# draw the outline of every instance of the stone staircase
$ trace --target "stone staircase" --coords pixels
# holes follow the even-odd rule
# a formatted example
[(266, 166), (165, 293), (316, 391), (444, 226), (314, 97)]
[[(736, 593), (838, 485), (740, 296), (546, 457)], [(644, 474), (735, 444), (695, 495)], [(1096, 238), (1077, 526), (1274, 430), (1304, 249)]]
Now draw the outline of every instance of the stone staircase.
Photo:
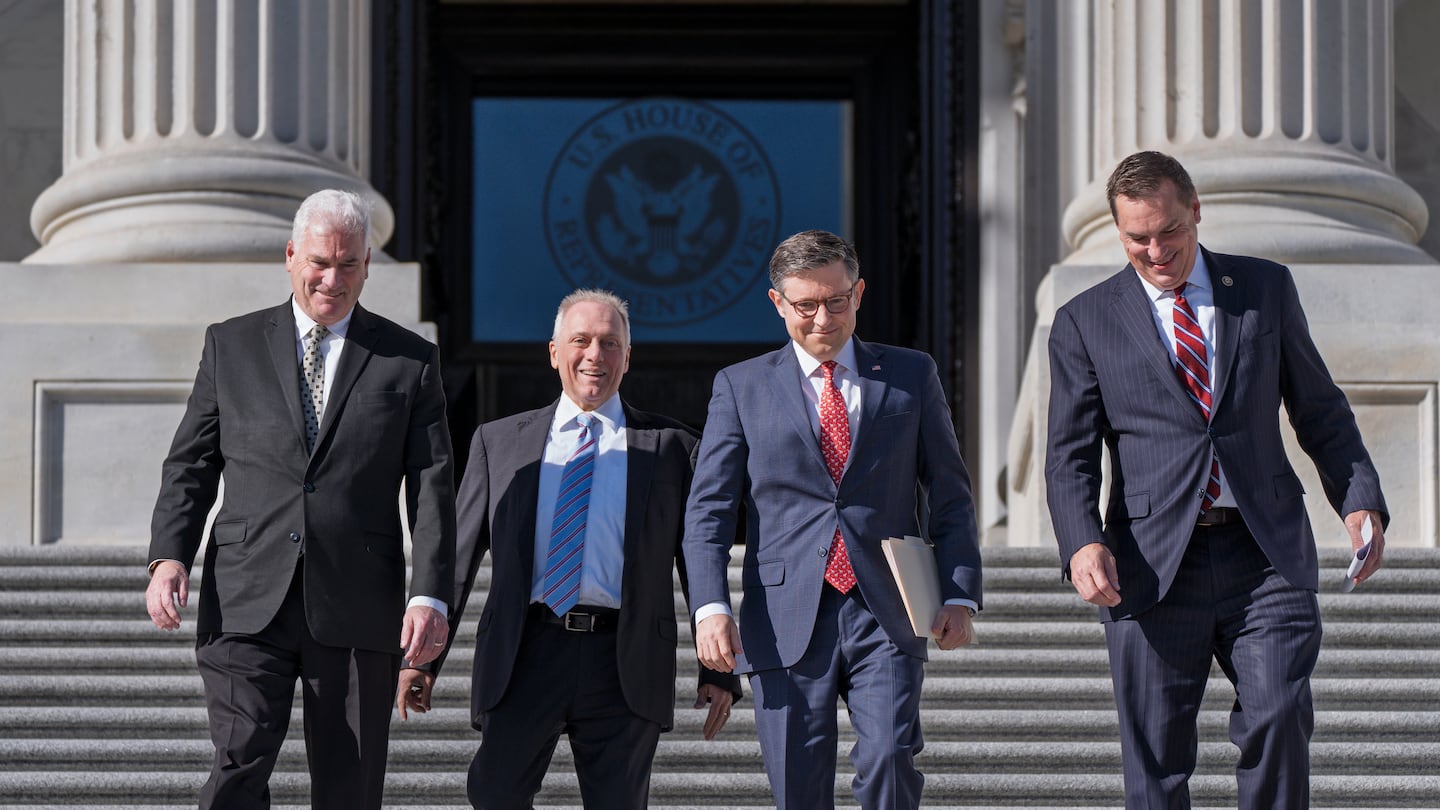
[[(210, 759), (200, 681), (193, 661), (193, 607), (180, 633), (161, 633), (144, 616), (144, 552), (133, 548), (0, 548), (0, 809), (53, 807), (192, 808)], [(965, 809), (987, 807), (1112, 808), (1121, 806), (1120, 752), (1102, 633), (1093, 613), (1059, 577), (1052, 549), (986, 549), (987, 608), (977, 622), (978, 646), (951, 652), (932, 652), (924, 702), (926, 806)], [(1349, 596), (1336, 589), (1346, 557), (1339, 550), (1322, 551), (1325, 641), (1314, 683), (1317, 712), (1312, 790), (1315, 808), (1440, 808), (1440, 550), (1392, 549), (1382, 574)], [(715, 743), (700, 740), (701, 712), (692, 710), (695, 665), (688, 628), (682, 625), (677, 730), (662, 737), (650, 793), (653, 808), (772, 807), (747, 700)], [(387, 808), (464, 807), (465, 771), (479, 737), (468, 725), (468, 675), (479, 602), (477, 594), (429, 714), (393, 724)], [(1217, 671), (1201, 715), (1200, 766), (1191, 786), (1197, 808), (1234, 807), (1233, 748), (1226, 739), (1227, 712), (1233, 693)], [(298, 712), (272, 787), (277, 807), (308, 807), (308, 786)], [(577, 784), (563, 740), (537, 807), (579, 808)], [(849, 802), (849, 772), (835, 782), (841, 806)], [(842, 739), (840, 762), (846, 768), (848, 740)]]

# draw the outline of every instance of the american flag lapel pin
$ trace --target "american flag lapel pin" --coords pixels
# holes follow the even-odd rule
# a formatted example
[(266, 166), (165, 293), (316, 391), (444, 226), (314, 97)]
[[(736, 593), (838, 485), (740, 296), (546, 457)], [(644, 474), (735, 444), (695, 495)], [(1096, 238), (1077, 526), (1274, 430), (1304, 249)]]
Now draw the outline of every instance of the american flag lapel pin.
[(881, 370), (881, 366), (878, 364), (876, 364), (872, 366), (871, 370), (873, 371), (877, 371)]

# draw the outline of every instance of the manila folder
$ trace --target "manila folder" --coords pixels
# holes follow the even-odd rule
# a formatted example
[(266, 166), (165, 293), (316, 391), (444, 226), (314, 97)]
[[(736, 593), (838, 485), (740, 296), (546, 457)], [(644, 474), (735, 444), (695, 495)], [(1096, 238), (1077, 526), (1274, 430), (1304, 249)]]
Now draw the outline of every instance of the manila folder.
[(887, 538), (881, 541), (882, 549), (897, 583), (915, 635), (922, 638), (933, 638), (931, 627), (941, 605), (938, 574), (933, 548), (918, 537), (908, 536), (901, 538)]

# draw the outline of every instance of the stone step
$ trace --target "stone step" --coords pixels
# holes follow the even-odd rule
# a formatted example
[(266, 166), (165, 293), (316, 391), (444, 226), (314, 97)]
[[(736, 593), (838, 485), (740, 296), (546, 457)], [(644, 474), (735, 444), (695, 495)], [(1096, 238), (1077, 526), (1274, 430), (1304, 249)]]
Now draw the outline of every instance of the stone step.
[[(25, 590), (0, 591), (0, 619), (24, 619), (43, 616), (54, 620), (89, 619), (98, 620), (147, 619), (142, 587), (131, 590), (93, 590), (89, 591)], [(1412, 593), (1402, 594), (1320, 594), (1321, 615), (1328, 621), (1340, 622), (1379, 621), (1394, 623), (1412, 622), (1429, 623), (1440, 613), (1440, 593)], [(1070, 592), (1036, 594), (1006, 593), (990, 595), (978, 622), (979, 629), (1005, 623), (1068, 620), (1084, 623), (1098, 623), (1095, 609)], [(688, 625), (688, 616), (682, 603), (677, 608), (678, 624)], [(483, 605), (485, 593), (476, 593), (473, 608)], [(182, 610), (182, 616), (193, 619), (194, 607)]]
[[(60, 740), (0, 740), (0, 761), (17, 770), (73, 771), (100, 768), (203, 773), (208, 769), (214, 752), (207, 739), (152, 740), (138, 747), (133, 740), (64, 739)], [(1121, 766), (1119, 742), (976, 742), (942, 741), (928, 743), (919, 758), (926, 773), (950, 772), (1010, 774), (1113, 771)], [(1312, 766), (1316, 775), (1385, 775), (1430, 774), (1440, 760), (1440, 743), (1375, 743), (1358, 751), (1350, 743), (1322, 742), (1311, 745)], [(757, 741), (700, 741), (669, 734), (662, 736), (655, 760), (657, 770), (749, 770), (760, 764), (760, 748)], [(396, 739), (390, 745), (389, 768), (393, 771), (464, 773), (481, 738), (477, 732), (464, 739)], [(1239, 753), (1229, 742), (1204, 742), (1199, 746), (1197, 773), (1231, 773)], [(285, 742), (277, 771), (305, 771), (306, 763), (303, 740), (291, 739)], [(562, 739), (555, 751), (554, 765), (562, 770), (574, 766), (569, 744)], [(843, 755), (838, 766), (843, 774), (853, 773)]]
[[(993, 806), (1073, 806), (1076, 802), (1087, 804), (1118, 803), (1122, 790), (1120, 775), (1050, 774), (984, 774), (927, 774), (924, 794), (926, 803), (935, 806), (980, 801)], [(144, 773), (113, 773), (17, 770), (0, 773), (0, 793), (13, 801), (45, 802), (49, 806), (102, 801), (178, 801), (195, 796), (204, 776), (166, 772)], [(674, 802), (703, 807), (763, 804), (770, 796), (765, 776), (753, 773), (657, 774), (652, 776), (650, 798), (655, 807)], [(1314, 776), (1310, 785), (1314, 802), (1353, 806), (1356, 799), (1401, 807), (1434, 807), (1427, 803), (1440, 793), (1440, 776)], [(464, 774), (401, 772), (387, 776), (386, 796), (413, 802), (422, 796), (430, 806), (464, 800)], [(1197, 775), (1190, 781), (1192, 795), (1200, 802), (1233, 802), (1235, 789), (1232, 775)], [(279, 802), (305, 801), (310, 789), (308, 774), (277, 771), (270, 781), (272, 796)], [(578, 801), (578, 783), (573, 773), (553, 770), (545, 777), (540, 802), (573, 803)], [(848, 795), (848, 777), (836, 776), (836, 795)], [(712, 800), (713, 804), (695, 805), (700, 798)]]
[[(188, 738), (205, 739), (207, 726), (204, 707), (198, 701), (192, 705), (110, 706), (48, 706), (0, 707), (0, 739), (42, 739), (174, 740)], [(1077, 709), (1061, 712), (1050, 709), (926, 709), (922, 716), (926, 742), (1112, 742), (1118, 740), (1118, 723), (1114, 709)], [(1440, 740), (1440, 711), (1351, 710), (1336, 708), (1316, 711), (1315, 742), (1428, 743)], [(405, 722), (392, 720), (391, 740), (475, 740), (465, 699), (439, 704), (430, 712)], [(1228, 741), (1229, 707), (1201, 709), (1198, 725), (1202, 742)], [(724, 738), (741, 742), (754, 739), (754, 712), (741, 703), (725, 728)], [(698, 739), (705, 713), (684, 707), (677, 709), (675, 728), (669, 739)], [(849, 719), (843, 709), (837, 711), (837, 724), (848, 740)], [(298, 707), (291, 713), (291, 729), (300, 730), (302, 719)]]
[[(189, 672), (165, 675), (10, 675), (0, 679), (0, 705), (148, 705), (203, 700), (202, 683), (196, 674)], [(1113, 706), (1113, 691), (1109, 677), (931, 677), (926, 678), (922, 699), (925, 709), (950, 707), (963, 708), (1023, 709), (1048, 707), (1059, 712), (1072, 708), (1100, 708)], [(1435, 710), (1440, 707), (1440, 678), (1387, 678), (1380, 687), (1371, 679), (1347, 678), (1324, 678), (1311, 681), (1317, 707), (1361, 705), (1378, 709)], [(468, 679), (441, 677), (435, 687), (438, 697), (459, 701), (469, 699)], [(1212, 679), (1206, 692), (1205, 705), (1213, 707), (1229, 706), (1234, 700), (1233, 688), (1223, 679)], [(678, 695), (694, 695), (694, 679), (676, 679)]]
[[(144, 614), (132, 619), (68, 619), (64, 620), (0, 618), (0, 639), (7, 645), (24, 646), (49, 645), (138, 644), (160, 648), (167, 645), (194, 648), (193, 608), (184, 616), (181, 630), (173, 632), (159, 631)], [(1072, 649), (1105, 649), (1104, 632), (1100, 622), (1088, 620), (1031, 622), (1025, 621), (991, 622), (983, 613), (976, 623), (977, 648)], [(1325, 620), (1324, 627), (1325, 650), (1344, 649), (1405, 650), (1440, 649), (1440, 625), (1432, 612), (1428, 621), (1401, 622)], [(479, 618), (467, 616), (460, 625), (457, 647), (472, 643)], [(678, 624), (682, 643), (689, 645), (691, 636), (688, 625)], [(945, 657), (931, 646), (932, 659)]]
[[(0, 678), (13, 674), (32, 675), (38, 671), (62, 671), (74, 675), (173, 674), (195, 670), (193, 645), (66, 646), (38, 645), (0, 648)], [(927, 678), (991, 676), (1029, 676), (1039, 672), (1063, 673), (1067, 677), (1108, 677), (1108, 655), (1103, 646), (1074, 650), (1013, 647), (993, 647), (981, 645), (954, 652), (935, 652), (926, 667)], [(1328, 649), (1317, 664), (1316, 678), (1432, 677), (1440, 671), (1440, 649)], [(467, 679), (475, 656), (472, 639), (461, 639), (448, 658), (441, 684), (455, 677)], [(689, 681), (699, 667), (688, 644), (676, 648), (679, 673)], [(1221, 674), (1217, 666), (1212, 673), (1217, 679)]]

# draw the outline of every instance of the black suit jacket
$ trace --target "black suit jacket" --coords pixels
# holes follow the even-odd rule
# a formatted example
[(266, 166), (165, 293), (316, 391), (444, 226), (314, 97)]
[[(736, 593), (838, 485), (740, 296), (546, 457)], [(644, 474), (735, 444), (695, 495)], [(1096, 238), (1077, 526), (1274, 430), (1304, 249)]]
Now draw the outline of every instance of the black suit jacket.
[(161, 489), (153, 517), (149, 559), (175, 559), (190, 567), (201, 543), (203, 527), (223, 475), (224, 496), (206, 552), (196, 631), (256, 633), (265, 628), (280, 608), (303, 550), (305, 610), (312, 635), (326, 645), (397, 653), (406, 597), (406, 566), (399, 499), (403, 479), (412, 543), (412, 593), (451, 602), (454, 574), (454, 494), (451, 449), (436, 347), (413, 333), (356, 305), (329, 395), (314, 453), (306, 451), (293, 311), (290, 301), (209, 327), (195, 383), (163, 469)]
[[(1269, 261), (1203, 251), (1214, 293), (1216, 333), (1212, 378), (1213, 416), (1207, 425), (1181, 384), (1154, 322), (1152, 307), (1134, 269), (1129, 267), (1072, 299), (1056, 313), (1050, 336), (1051, 383), (1046, 470), (1049, 506), (1063, 564), (1086, 543), (1104, 542), (1116, 557), (1122, 600), (1117, 608), (1101, 608), (1105, 618), (1119, 618), (1146, 610), (1168, 592), (1193, 531), (1213, 449), (1246, 524), (1274, 568), (1297, 588), (1318, 589), (1318, 557), (1303, 498), (1304, 490), (1285, 453), (1278, 419), (1283, 404), (1302, 447), (1314, 462), (1329, 501), (1341, 516), (1361, 509), (1386, 510), (1378, 479), (1343, 392), (1336, 386), (1314, 344), (1289, 269)], [(1099, 510), (1102, 444), (1110, 449), (1109, 503), (1102, 528)]]
[[(480, 729), (482, 716), (501, 701), (512, 676), (530, 603), (540, 467), (557, 404), (486, 423), (475, 432), (458, 499), (459, 528), (455, 586), (456, 602), (451, 615), (452, 642), (484, 553), (491, 552), (492, 570), (490, 590), (478, 626), (472, 681), (472, 723)], [(684, 508), (692, 473), (691, 456), (699, 437), (680, 422), (624, 406), (627, 437), (627, 486), (619, 626), (615, 635), (621, 688), (630, 711), (669, 730), (674, 723), (677, 629), (672, 572), (678, 564), (683, 588), (686, 580), (681, 546)], [(717, 684), (739, 696), (740, 689), (737, 677), (701, 669), (700, 682)], [(444, 658), (431, 666), (437, 674)]]

